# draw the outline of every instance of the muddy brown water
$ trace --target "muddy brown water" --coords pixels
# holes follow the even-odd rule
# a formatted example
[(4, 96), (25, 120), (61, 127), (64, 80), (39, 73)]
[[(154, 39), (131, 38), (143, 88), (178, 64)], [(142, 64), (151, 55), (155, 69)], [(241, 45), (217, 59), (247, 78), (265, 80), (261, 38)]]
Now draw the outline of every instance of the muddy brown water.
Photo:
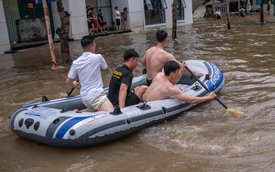
[[(47, 45), (25, 50), (14, 54), (1, 55), (0, 74), (0, 100), (1, 104), (0, 117), (0, 171), (30, 172), (43, 171), (64, 171), (71, 172), (75, 171), (120, 172), (146, 172), (165, 171), (169, 172), (198, 171), (275, 171), (275, 108), (275, 59), (274, 39), (275, 20), (274, 16), (265, 16), (266, 23), (261, 26), (257, 13), (244, 18), (232, 17), (231, 30), (226, 29), (225, 21), (219, 22), (208, 19), (194, 20), (194, 24), (178, 28), (178, 37), (175, 41), (171, 39), (171, 29), (166, 29), (169, 33), (169, 42), (165, 49), (175, 55), (176, 59), (200, 59), (213, 62), (221, 68), (227, 81), (218, 95), (221, 101), (231, 108), (243, 111), (246, 115), (233, 115), (229, 113), (215, 100), (204, 103), (184, 113), (173, 119), (145, 129), (127, 138), (96, 147), (77, 149), (66, 149), (47, 146), (26, 140), (15, 135), (8, 127), (8, 118), (14, 110), (25, 104), (41, 101), (41, 97), (45, 95), (50, 99), (60, 98), (65, 96), (70, 89), (65, 82), (70, 65), (63, 65), (58, 55), (57, 56), (58, 69), (53, 71), (50, 67), (50, 55)], [(138, 32), (96, 38), (97, 46), (97, 52), (103, 55), (112, 70), (123, 63), (122, 53), (129, 48), (133, 48), (142, 56), (149, 47), (155, 45), (155, 29), (150, 31)], [(76, 58), (82, 53), (79, 41), (70, 42), (72, 58)], [(104, 84), (107, 88), (111, 74), (103, 74)], [(142, 68), (140, 63), (136, 70), (135, 75), (140, 74)], [(59, 54), (59, 45), (55, 44), (55, 53)], [(78, 87), (73, 93), (74, 96), (79, 93)]]

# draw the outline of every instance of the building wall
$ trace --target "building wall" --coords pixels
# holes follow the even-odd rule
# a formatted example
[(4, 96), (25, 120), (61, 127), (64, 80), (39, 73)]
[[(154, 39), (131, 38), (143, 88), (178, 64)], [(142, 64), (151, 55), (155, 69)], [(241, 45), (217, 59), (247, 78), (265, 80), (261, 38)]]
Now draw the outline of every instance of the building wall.
[(69, 4), (69, 10), (71, 14), (70, 20), (71, 22), (71, 27), (72, 35), (74, 39), (81, 39), (83, 36), (88, 34), (88, 29), (86, 11), (86, 7), (85, 0), (68, 0)]
[(0, 54), (4, 54), (5, 51), (9, 51), (10, 49), (10, 42), (8, 34), (7, 25), (5, 17), (4, 9), (3, 5), (3, 1), (1, 0), (0, 1), (0, 32), (1, 30), (0, 39)]
[[(158, 25), (153, 25), (147, 26), (145, 25), (144, 12), (144, 4), (143, 0), (134, 0), (136, 1), (130, 0), (112, 0), (111, 2), (112, 4), (114, 20), (115, 21), (114, 7), (117, 6), (119, 7), (119, 11), (123, 11), (123, 7), (127, 7), (129, 12), (128, 11), (127, 26), (128, 27), (134, 31), (143, 30), (156, 27), (166, 27), (171, 28), (172, 26), (172, 14), (171, 5), (173, 2), (173, 0), (166, 0), (167, 8), (166, 10), (165, 8), (166, 19), (166, 23)], [(192, 10), (192, 0), (185, 0), (187, 6), (188, 7), (184, 9), (185, 20), (181, 21), (178, 21), (178, 26), (193, 23)], [(128, 5), (128, 6), (125, 5), (129, 4)]]
[(128, 28), (130, 28), (134, 31), (144, 30), (145, 21), (144, 18), (144, 7), (143, 0), (134, 0), (136, 1), (131, 1), (131, 4), (129, 1), (129, 5), (128, 10), (129, 11), (127, 21), (128, 25), (127, 23)]
[[(71, 14), (70, 19), (70, 38), (76, 39), (81, 39), (83, 36), (88, 34), (88, 30), (86, 14), (86, 0), (63, 0), (64, 9)], [(115, 6), (118, 6), (121, 13), (125, 7), (129, 8), (128, 9), (127, 27), (135, 31), (141, 30), (148, 29), (155, 26), (146, 26), (144, 16), (144, 4), (143, 0), (111, 0), (111, 5), (113, 16), (113, 20), (115, 20), (114, 9)], [(0, 37), (0, 54), (3, 54), (5, 51), (10, 50), (10, 41), (8, 36), (7, 25), (3, 5), (3, 0), (0, 0), (0, 28), (1, 32)], [(193, 23), (192, 12), (192, 0), (185, 0), (187, 6), (184, 10), (185, 19), (181, 21), (178, 21), (178, 26)], [(165, 11), (166, 15), (166, 23), (162, 24), (161, 23), (161, 27), (172, 27), (172, 16), (171, 5), (174, 0), (166, 0), (167, 6), (168, 7)], [(61, 24), (59, 15), (57, 11), (56, 2), (51, 3), (52, 9), (54, 28), (55, 31)], [(55, 38), (59, 38), (57, 34), (53, 33)]]
[(2, 0), (4, 8), (5, 16), (7, 27), (8, 32), (9, 34), (9, 38), (10, 42), (18, 42), (19, 40), (17, 32), (16, 22), (15, 21), (19, 19), (20, 19), (19, 8), (18, 9), (18, 4), (17, 0)]
[[(128, 8), (127, 27), (133, 30), (133, 31), (137, 31), (151, 28), (153, 26), (146, 26), (144, 16), (144, 4), (143, 0), (111, 0), (111, 6), (113, 21), (115, 21), (115, 11), (114, 7), (117, 5), (121, 13), (126, 6)], [(83, 35), (88, 34), (86, 15), (86, 0), (77, 0), (79, 1), (71, 0), (63, 1), (64, 8), (71, 13), (71, 30), (70, 37), (77, 39), (81, 38)], [(192, 10), (193, 12), (192, 0), (185, 0), (187, 6), (184, 10), (184, 14), (185, 18), (183, 21), (178, 21), (178, 26), (189, 24), (193, 24)], [(160, 24), (164, 27), (172, 28), (172, 16), (171, 5), (173, 2), (173, 0), (166, 0), (167, 5), (167, 9), (165, 10), (166, 16), (166, 24)], [(54, 20), (55, 29), (60, 25), (60, 21), (58, 13), (53, 14), (55, 21)], [(52, 3), (53, 13), (56, 11), (56, 3)]]
[[(60, 27), (61, 23), (59, 15), (57, 9), (56, 2), (52, 2), (51, 4), (52, 10), (53, 21), (52, 21), (54, 25), (54, 30), (55, 32), (57, 28)], [(54, 32), (51, 34), (55, 37), (53, 38), (58, 38), (58, 35)], [(66, 9), (69, 9), (67, 8), (63, 7)], [(64, 4), (64, 1), (63, 2)]]
[(192, 11), (195, 11), (199, 5), (200, 5), (205, 1), (203, 0), (192, 0)]
[[(77, 40), (82, 38), (83, 36), (88, 34), (88, 29), (86, 11), (86, 7), (85, 0), (66, 0), (68, 1), (63, 1), (64, 10), (69, 12), (71, 14), (70, 19), (70, 38), (76, 39)], [(61, 24), (61, 23), (59, 15), (57, 11), (57, 9), (56, 2), (52, 2), (54, 3), (51, 3), (53, 11), (54, 25), (55, 30), (62, 25)], [(58, 36), (56, 33), (55, 35), (56, 39)]]
[(192, 24), (193, 22), (193, 11), (192, 0), (185, 0), (187, 8), (186, 6), (185, 11), (185, 24)]
[[(184, 15), (185, 19), (181, 21), (179, 21), (177, 22), (177, 26), (181, 26), (187, 24), (191, 24), (193, 23), (192, 8), (192, 0), (185, 0), (186, 6), (186, 8), (184, 8)], [(166, 27), (171, 28), (172, 28), (172, 8), (173, 0), (166, 0), (167, 5), (167, 9), (165, 10), (166, 18)]]

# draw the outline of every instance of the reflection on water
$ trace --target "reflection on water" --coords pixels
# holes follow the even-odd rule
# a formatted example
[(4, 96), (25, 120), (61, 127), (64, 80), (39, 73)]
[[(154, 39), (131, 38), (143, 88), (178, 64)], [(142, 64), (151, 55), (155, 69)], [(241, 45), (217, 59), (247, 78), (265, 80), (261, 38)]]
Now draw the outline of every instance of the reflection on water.
[[(105, 145), (91, 148), (79, 149), (63, 149), (45, 146), (20, 138), (10, 131), (7, 125), (9, 115), (16, 109), (22, 105), (39, 101), (44, 94), (50, 99), (64, 97), (70, 89), (65, 82), (70, 65), (63, 65), (58, 55), (59, 45), (54, 45), (57, 53), (58, 70), (51, 70), (50, 61), (50, 56), (47, 45), (12, 54), (1, 55), (0, 74), (1, 89), (0, 94), (2, 107), (0, 111), (0, 138), (1, 142), (0, 171), (153, 171), (274, 171), (274, 154), (275, 149), (274, 128), (275, 86), (274, 82), (275, 76), (274, 53), (275, 19), (272, 15), (266, 17), (267, 24), (259, 25), (259, 16), (255, 14), (244, 18), (232, 17), (232, 30), (227, 30), (225, 21), (219, 22), (208, 19), (196, 21), (191, 25), (178, 28), (178, 37), (175, 41), (171, 39), (171, 29), (166, 29), (169, 33), (169, 40), (166, 50), (174, 55), (178, 59), (200, 59), (210, 61), (218, 65), (224, 73), (226, 79), (226, 83), (218, 95), (220, 100), (230, 108), (244, 111), (247, 115), (232, 115), (215, 100), (201, 104), (193, 109), (180, 115), (174, 119), (143, 130), (133, 136)], [(155, 44), (155, 30), (136, 33), (122, 34), (96, 38), (97, 46), (97, 52), (104, 56), (110, 68), (114, 69), (123, 63), (123, 52), (129, 48), (134, 48), (142, 58), (147, 49)], [(70, 42), (71, 56), (75, 59), (82, 53), (79, 41)], [(108, 86), (111, 73), (103, 74), (105, 86)], [(137, 75), (141, 73), (142, 68), (140, 64), (133, 74)], [(74, 95), (79, 93), (79, 87), (73, 91)]]

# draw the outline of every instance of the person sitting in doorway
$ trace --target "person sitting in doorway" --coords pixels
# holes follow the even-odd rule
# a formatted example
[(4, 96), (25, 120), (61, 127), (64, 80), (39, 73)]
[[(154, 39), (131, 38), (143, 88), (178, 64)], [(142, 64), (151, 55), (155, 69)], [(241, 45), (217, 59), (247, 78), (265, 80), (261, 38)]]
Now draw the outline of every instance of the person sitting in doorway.
[(242, 6), (239, 11), (239, 16), (241, 17), (245, 17), (245, 10)]

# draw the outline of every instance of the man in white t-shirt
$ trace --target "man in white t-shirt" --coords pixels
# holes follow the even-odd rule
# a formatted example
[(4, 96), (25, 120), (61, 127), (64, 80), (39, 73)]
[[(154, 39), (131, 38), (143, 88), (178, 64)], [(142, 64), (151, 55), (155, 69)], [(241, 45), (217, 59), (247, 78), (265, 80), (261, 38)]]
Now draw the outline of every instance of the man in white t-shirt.
[(119, 11), (119, 9), (116, 5), (115, 9), (116, 21), (116, 31), (118, 32), (122, 31), (120, 29), (120, 25), (121, 15)]
[(101, 74), (101, 70), (106, 72), (110, 71), (105, 60), (101, 54), (95, 54), (96, 44), (93, 37), (88, 35), (81, 38), (81, 44), (84, 52), (78, 59), (74, 60), (70, 69), (66, 82), (72, 87), (75, 87), (79, 84), (73, 80), (78, 76), (79, 82), (81, 85), (80, 93), (82, 100), (83, 104), (87, 107), (89, 111), (110, 111), (114, 109), (112, 104), (103, 91), (103, 83)]
[(215, 14), (216, 16), (216, 18), (217, 20), (221, 20), (222, 18), (220, 9), (218, 9)]

